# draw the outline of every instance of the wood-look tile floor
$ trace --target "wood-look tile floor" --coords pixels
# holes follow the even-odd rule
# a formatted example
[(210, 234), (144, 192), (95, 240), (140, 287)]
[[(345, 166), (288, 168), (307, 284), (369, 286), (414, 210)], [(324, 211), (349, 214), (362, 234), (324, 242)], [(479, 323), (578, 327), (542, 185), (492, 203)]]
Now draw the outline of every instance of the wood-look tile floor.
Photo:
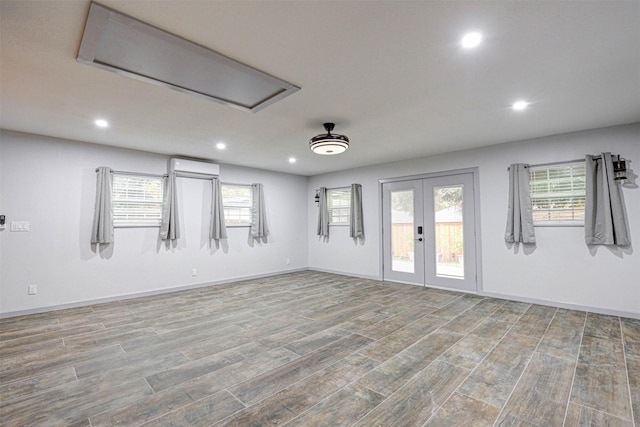
[(1, 426), (380, 426), (481, 426), (485, 425), (568, 426), (632, 426), (640, 422), (640, 320), (594, 314), (431, 289), (315, 272), (300, 272), (218, 286), (0, 320), (0, 422)]

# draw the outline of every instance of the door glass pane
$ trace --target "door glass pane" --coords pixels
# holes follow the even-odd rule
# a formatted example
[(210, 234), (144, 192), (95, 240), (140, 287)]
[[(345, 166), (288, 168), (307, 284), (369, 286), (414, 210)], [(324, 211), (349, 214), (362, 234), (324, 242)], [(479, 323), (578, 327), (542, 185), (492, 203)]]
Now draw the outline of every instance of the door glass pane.
[(401, 272), (414, 273), (415, 269), (414, 244), (414, 190), (404, 190), (402, 191), (391, 191), (390, 195), (391, 205), (391, 240), (392, 262), (392, 270)]
[(435, 223), (435, 250), (436, 275), (440, 276), (458, 278), (464, 278), (464, 253), (463, 230), (463, 185), (456, 186), (436, 187), (433, 188)]

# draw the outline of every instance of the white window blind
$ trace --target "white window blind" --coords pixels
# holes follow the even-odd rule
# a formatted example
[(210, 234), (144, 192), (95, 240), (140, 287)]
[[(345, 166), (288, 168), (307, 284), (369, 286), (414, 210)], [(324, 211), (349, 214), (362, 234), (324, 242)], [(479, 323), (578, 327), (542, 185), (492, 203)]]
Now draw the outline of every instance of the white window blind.
[(577, 162), (548, 166), (530, 167), (529, 171), (530, 177), (530, 192), (533, 211), (534, 225), (583, 225), (585, 212), (585, 162)]
[(226, 184), (222, 183), (221, 188), (223, 203), (225, 222), (227, 226), (250, 226), (251, 222), (252, 196), (252, 190), (250, 185)]
[(350, 217), (350, 188), (329, 189), (327, 192), (327, 197), (329, 216), (329, 225), (348, 225)]
[(148, 176), (140, 176), (128, 174), (123, 174), (113, 173), (113, 192), (112, 197), (113, 217), (114, 227), (141, 227), (160, 226), (162, 215), (163, 189), (164, 185), (162, 177)]

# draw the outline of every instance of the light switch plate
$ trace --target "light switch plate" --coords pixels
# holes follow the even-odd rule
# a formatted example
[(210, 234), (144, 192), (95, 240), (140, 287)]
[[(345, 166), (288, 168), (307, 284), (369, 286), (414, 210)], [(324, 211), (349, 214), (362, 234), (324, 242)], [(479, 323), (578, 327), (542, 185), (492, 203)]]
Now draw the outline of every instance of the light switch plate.
[(11, 231), (14, 232), (28, 232), (30, 228), (30, 226), (29, 221), (12, 221), (11, 224)]

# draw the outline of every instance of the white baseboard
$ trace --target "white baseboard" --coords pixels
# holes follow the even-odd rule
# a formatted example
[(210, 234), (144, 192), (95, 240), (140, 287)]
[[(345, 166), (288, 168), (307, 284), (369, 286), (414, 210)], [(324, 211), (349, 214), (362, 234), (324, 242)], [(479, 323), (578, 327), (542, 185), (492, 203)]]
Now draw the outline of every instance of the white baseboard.
[(340, 271), (334, 270), (325, 269), (313, 267), (310, 267), (306, 270), (310, 271), (314, 271), (334, 274), (346, 276), (372, 280), (381, 281), (381, 278), (377, 276), (363, 275)]
[(232, 277), (219, 280), (209, 281), (160, 289), (95, 299), (74, 302), (65, 304), (49, 306), (39, 307), (31, 309), (0, 313), (0, 319), (47, 312), (71, 308), (74, 308), (124, 300), (169, 293), (229, 283), (247, 280), (263, 278), (277, 275), (302, 271), (307, 271), (307, 268), (292, 269), (254, 275)]
[[(507, 300), (517, 301), (522, 302), (569, 309), (595, 313), (635, 319), (640, 319), (640, 313), (628, 312), (597, 307), (586, 306), (577, 304), (565, 303), (547, 300), (522, 297), (506, 294), (487, 292), (480, 290), (477, 293), (450, 289), (428, 285), (428, 287), (456, 292), (467, 293)], [(360, 275), (346, 272), (317, 268), (309, 268), (309, 270), (329, 273), (374, 280), (382, 282), (382, 278), (375, 276)], [(391, 281), (394, 283), (399, 283), (414, 286), (424, 286), (420, 284), (408, 283), (397, 281)]]
[(555, 301), (537, 299), (490, 292), (479, 292), (478, 295), (502, 299), (522, 302), (543, 305), (574, 310), (621, 317), (637, 319), (640, 319), (640, 313), (628, 312), (597, 307), (586, 306), (577, 304), (557, 302)]
[[(40, 313), (70, 308), (74, 308), (143, 297), (169, 293), (247, 280), (263, 278), (283, 274), (304, 271), (315, 271), (373, 280), (383, 282), (379, 276), (361, 275), (340, 271), (317, 268), (297, 268), (253, 275), (232, 277), (219, 280), (202, 282), (186, 285), (181, 285), (173, 287), (96, 299), (81, 301), (60, 305), (40, 307), (31, 309), (10, 312), (0, 313), (0, 319)], [(576, 310), (636, 319), (640, 319), (640, 313), (629, 312), (589, 306), (523, 297), (491, 292), (479, 291), (477, 295), (522, 302)]]

